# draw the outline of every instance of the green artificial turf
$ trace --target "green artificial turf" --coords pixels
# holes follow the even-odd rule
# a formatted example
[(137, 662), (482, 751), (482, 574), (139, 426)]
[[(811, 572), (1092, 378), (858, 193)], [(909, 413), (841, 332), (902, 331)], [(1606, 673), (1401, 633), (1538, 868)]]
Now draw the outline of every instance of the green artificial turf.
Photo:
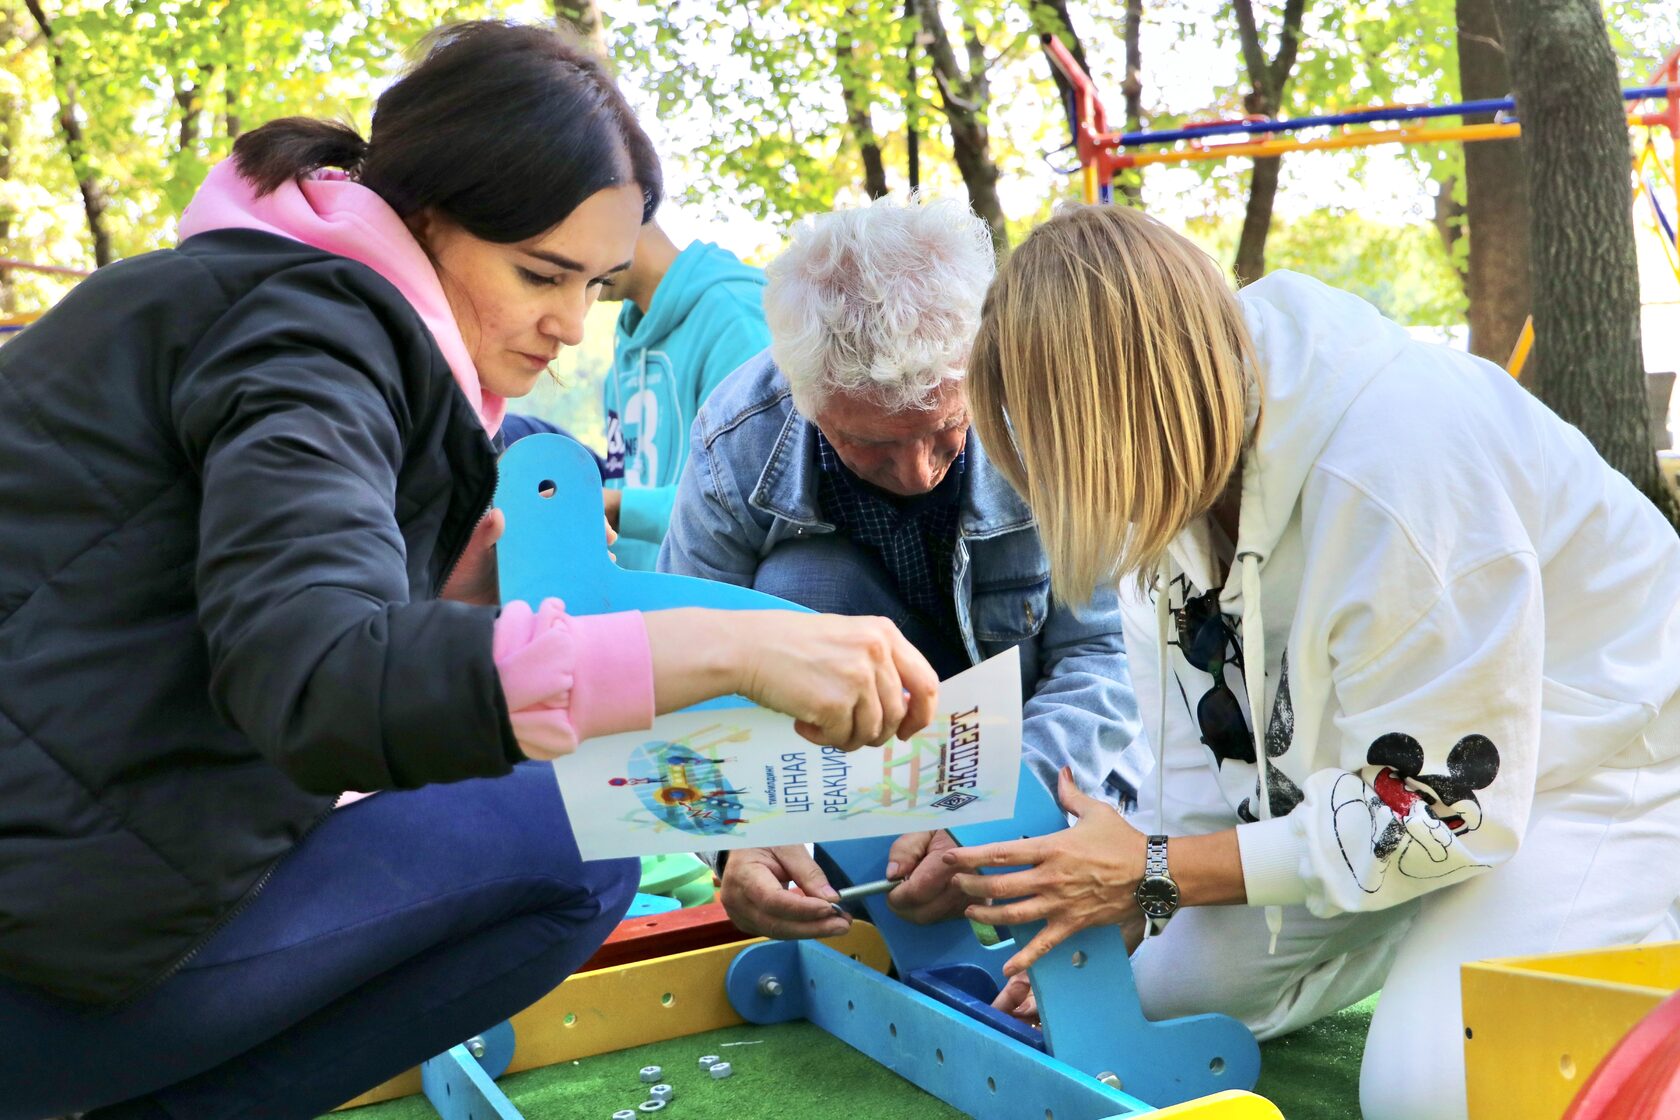
[(1378, 996), (1374, 995), (1359, 1003), (1287, 1036), (1261, 1045), (1262, 1071), (1255, 1091), (1273, 1101), (1288, 1120), (1348, 1120), (1359, 1115), (1358, 1083), (1364, 1040)]
[[(638, 1074), (642, 1066), (659, 1065), (676, 1092), (671, 1103), (657, 1115), (663, 1120), (781, 1120), (786, 1117), (861, 1120), (955, 1120), (963, 1115), (811, 1024), (803, 1021), (767, 1027), (737, 1026), (508, 1076), (498, 1083), (527, 1120), (608, 1120), (615, 1110), (637, 1107), (647, 1096)], [(1262, 1073), (1256, 1091), (1275, 1102), (1288, 1120), (1345, 1120), (1358, 1114), (1357, 1085), (1362, 1047), (1375, 996), (1294, 1034), (1262, 1045)], [(336, 1114), (342, 1120), (435, 1120), (436, 1114), (422, 1096), (417, 1096)], [(733, 1065), (734, 1076), (716, 1082), (697, 1068), (701, 1054), (718, 1054)]]

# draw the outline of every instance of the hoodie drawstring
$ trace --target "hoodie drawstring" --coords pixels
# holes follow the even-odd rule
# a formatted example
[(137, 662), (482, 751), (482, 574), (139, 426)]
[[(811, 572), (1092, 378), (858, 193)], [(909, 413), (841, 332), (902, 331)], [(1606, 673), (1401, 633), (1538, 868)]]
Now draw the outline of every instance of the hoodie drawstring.
[[(1167, 677), (1169, 670), (1169, 598), (1171, 582), (1170, 558), (1163, 558), (1157, 574), (1156, 613), (1156, 634), (1159, 659), (1158, 717), (1154, 765), (1156, 776), (1156, 835), (1166, 835), (1164, 798), (1164, 744), (1168, 702)], [(1144, 921), (1144, 939), (1154, 935), (1153, 922)]]
[[(1258, 819), (1271, 819), (1269, 765), (1262, 722), (1265, 698), (1265, 639), (1261, 602), (1260, 557), (1251, 551), (1240, 555), (1243, 607), (1241, 631), (1243, 640), (1244, 674), (1258, 776)], [(1269, 906), (1265, 908), (1265, 919), (1270, 936), (1268, 953), (1274, 954), (1282, 927), (1281, 907)]]

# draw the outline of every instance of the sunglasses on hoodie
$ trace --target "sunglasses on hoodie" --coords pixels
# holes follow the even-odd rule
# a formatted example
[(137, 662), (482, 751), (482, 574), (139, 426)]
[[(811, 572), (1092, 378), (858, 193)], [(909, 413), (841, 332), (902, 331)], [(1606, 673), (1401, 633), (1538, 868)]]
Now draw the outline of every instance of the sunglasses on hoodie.
[(1175, 643), (1190, 664), (1212, 676), (1213, 686), (1196, 704), (1196, 714), (1202, 742), (1222, 761), (1227, 759), (1255, 763), (1254, 743), (1236, 696), (1224, 678), (1224, 669), (1227, 663), (1243, 669), (1242, 653), (1234, 622), (1222, 614), (1219, 607), (1219, 593), (1216, 588), (1187, 601), (1173, 612), (1177, 636)]

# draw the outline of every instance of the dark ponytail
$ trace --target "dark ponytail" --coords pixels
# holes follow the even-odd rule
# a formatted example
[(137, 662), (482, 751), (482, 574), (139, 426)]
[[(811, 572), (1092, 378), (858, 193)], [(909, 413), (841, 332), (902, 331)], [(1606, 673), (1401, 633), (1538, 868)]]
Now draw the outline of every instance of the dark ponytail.
[(491, 21), (446, 25), (427, 36), (420, 61), (378, 98), (368, 141), (345, 125), (305, 118), (285, 118), (244, 134), (235, 142), (234, 157), (241, 173), (264, 194), (323, 167), (340, 167), (378, 194), (404, 218), (429, 206), (480, 239), (503, 243), (521, 241), (552, 228), (597, 191), (622, 185), (636, 186), (643, 200), (643, 221), (652, 217), (663, 196), (662, 176), (657, 154), (599, 58), (554, 29)]
[(274, 120), (241, 135), (234, 142), (232, 153), (242, 175), (256, 185), (259, 195), (266, 195), (287, 182), (304, 177), (322, 168), (340, 168), (354, 175), (359, 169), (369, 145), (355, 129), (345, 124), (304, 117), (289, 117)]

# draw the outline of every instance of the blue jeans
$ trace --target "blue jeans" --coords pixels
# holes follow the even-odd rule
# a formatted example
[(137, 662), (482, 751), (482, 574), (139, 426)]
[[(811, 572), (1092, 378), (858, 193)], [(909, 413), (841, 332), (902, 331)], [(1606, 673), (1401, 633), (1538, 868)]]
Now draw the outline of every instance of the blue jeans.
[(169, 980), (130, 1004), (94, 1009), (0, 980), (0, 1120), (23, 1120), (113, 1104), (95, 1117), (249, 1120), (315, 1116), (525, 1008), (555, 987), (587, 959), (621, 919), (639, 882), (638, 860), (580, 861), (551, 767), (533, 762), (505, 777), (384, 793), (334, 812), (280, 863), (264, 889)]
[(820, 612), (853, 616), (870, 615), (887, 617), (922, 654), (943, 680), (971, 666), (970, 659), (959, 643), (906, 604), (880, 560), (840, 534), (826, 534), (778, 544), (760, 563), (752, 583), (754, 588)]

